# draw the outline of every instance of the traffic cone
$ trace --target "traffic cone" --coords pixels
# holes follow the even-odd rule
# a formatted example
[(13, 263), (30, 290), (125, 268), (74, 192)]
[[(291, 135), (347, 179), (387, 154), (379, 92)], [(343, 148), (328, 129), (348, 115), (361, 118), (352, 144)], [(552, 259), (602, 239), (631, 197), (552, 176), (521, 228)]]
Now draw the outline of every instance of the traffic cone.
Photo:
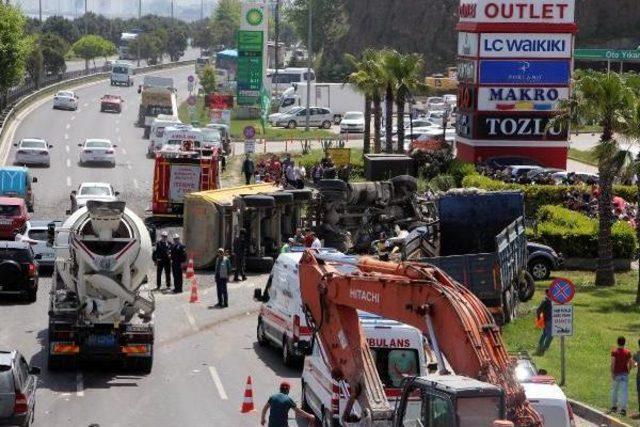
[(248, 376), (246, 385), (245, 389), (244, 398), (241, 408), (241, 413), (247, 413), (255, 410), (253, 400), (252, 385), (252, 381), (251, 376)]
[(188, 263), (186, 271), (186, 277), (187, 279), (191, 279), (193, 278), (195, 274), (194, 269), (194, 264), (193, 259), (191, 256), (188, 261)]
[(191, 280), (191, 284), (190, 303), (195, 303), (200, 302), (199, 297), (198, 290), (198, 286), (197, 279), (194, 272), (193, 264), (193, 260), (191, 257), (188, 262), (186, 273), (186, 278)]

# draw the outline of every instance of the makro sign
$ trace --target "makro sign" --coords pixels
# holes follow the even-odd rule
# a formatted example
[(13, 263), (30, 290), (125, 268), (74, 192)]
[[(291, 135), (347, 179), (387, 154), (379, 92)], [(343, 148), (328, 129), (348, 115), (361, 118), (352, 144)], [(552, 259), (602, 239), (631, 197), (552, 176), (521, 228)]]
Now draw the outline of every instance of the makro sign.
[(525, 140), (529, 141), (540, 140), (560, 141), (566, 140), (568, 136), (566, 127), (555, 126), (547, 129), (548, 126), (553, 117), (552, 115), (540, 116), (500, 115), (493, 113), (477, 113), (475, 123), (475, 139), (512, 140)]
[(545, 34), (487, 33), (481, 34), (480, 47), (480, 57), (486, 58), (570, 58), (572, 53), (572, 34)]
[(459, 82), (476, 83), (476, 61), (470, 60), (459, 60), (457, 67), (457, 79)]
[(568, 99), (570, 90), (566, 87), (479, 87), (477, 95), (479, 111), (527, 111), (538, 112), (553, 111), (557, 110), (559, 101)]
[(460, 32), (458, 35), (458, 56), (464, 56), (477, 57), (478, 53), (479, 34), (477, 33)]
[(570, 61), (565, 60), (480, 60), (479, 80), (479, 84), (518, 85), (568, 85), (570, 78)]
[(537, 1), (531, 0), (461, 0), (458, 11), (460, 22), (487, 23), (532, 23), (555, 24), (574, 24), (575, 0), (541, 0)]

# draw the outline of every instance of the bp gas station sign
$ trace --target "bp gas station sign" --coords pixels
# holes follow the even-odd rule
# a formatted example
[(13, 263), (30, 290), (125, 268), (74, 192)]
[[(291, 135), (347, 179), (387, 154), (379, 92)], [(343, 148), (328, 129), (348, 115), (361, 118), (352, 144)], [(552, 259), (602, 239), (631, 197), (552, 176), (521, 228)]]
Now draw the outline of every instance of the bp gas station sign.
[(237, 87), (238, 105), (245, 106), (251, 106), (259, 103), (265, 72), (265, 65), (264, 56), (266, 51), (265, 47), (267, 39), (267, 9), (263, 2), (244, 2), (242, 6), (241, 25), (238, 34), (238, 54)]

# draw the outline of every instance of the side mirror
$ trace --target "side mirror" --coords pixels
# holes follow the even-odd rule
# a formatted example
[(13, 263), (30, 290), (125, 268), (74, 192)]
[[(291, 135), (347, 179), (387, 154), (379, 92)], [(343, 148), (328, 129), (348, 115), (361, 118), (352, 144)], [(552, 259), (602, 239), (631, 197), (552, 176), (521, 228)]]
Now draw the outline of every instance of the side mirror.
[(113, 148), (117, 148), (117, 145), (115, 144), (112, 145)]
[(34, 258), (37, 260), (41, 260), (42, 258), (42, 254), (36, 254)]
[(80, 143), (79, 142), (78, 147), (82, 147), (83, 145), (84, 144)]
[(32, 179), (32, 183), (37, 183), (38, 181), (37, 177), (33, 177)]
[(49, 149), (52, 149), (53, 147), (52, 143), (51, 145), (50, 143), (48, 146)]
[(16, 147), (18, 146), (18, 143), (13, 143), (13, 146)]
[(539, 369), (538, 371), (538, 375), (542, 375), (544, 376), (548, 375), (548, 371), (545, 369)]
[(31, 368), (30, 366), (29, 373), (31, 375), (39, 375), (41, 374), (41, 370), (40, 367), (32, 366)]
[(113, 193), (116, 195), (114, 196), (119, 196), (120, 194), (121, 193), (117, 191)]
[(258, 288), (256, 289), (254, 289), (254, 294), (253, 299), (257, 301), (263, 302), (263, 300), (262, 289)]

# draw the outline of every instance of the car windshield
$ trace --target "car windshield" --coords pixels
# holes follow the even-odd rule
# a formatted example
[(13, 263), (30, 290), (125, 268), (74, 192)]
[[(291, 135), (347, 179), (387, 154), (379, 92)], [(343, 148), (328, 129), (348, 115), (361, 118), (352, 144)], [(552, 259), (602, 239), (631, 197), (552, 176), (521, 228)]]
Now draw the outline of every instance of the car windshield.
[(112, 70), (113, 73), (116, 74), (128, 74), (128, 68), (123, 66), (114, 66)]
[(526, 359), (518, 359), (517, 365), (515, 369), (515, 373), (516, 379), (520, 382), (525, 382), (529, 380), (533, 376), (537, 375), (537, 371), (535, 367), (531, 361)]
[(62, 92), (58, 92), (57, 96), (64, 97), (74, 97), (74, 96), (73, 92), (69, 92), (63, 91)]
[(405, 375), (412, 376), (418, 375), (419, 363), (417, 350), (413, 349), (396, 349), (377, 347), (372, 347), (371, 351), (374, 357), (377, 369), (381, 380), (386, 387), (391, 387), (395, 388), (400, 387)]
[(365, 118), (363, 113), (346, 113), (344, 117), (345, 120), (357, 120)]
[(20, 145), (21, 148), (46, 148), (46, 143), (43, 141), (27, 140), (23, 140)]
[(20, 214), (20, 207), (17, 205), (0, 205), (0, 216), (6, 217), (10, 217), (19, 216)]
[(110, 142), (104, 141), (87, 141), (85, 145), (86, 148), (110, 148), (111, 146)]
[(111, 192), (109, 187), (103, 186), (88, 186), (84, 187), (81, 187), (80, 191), (80, 195), (101, 196), (107, 196), (111, 195)]

